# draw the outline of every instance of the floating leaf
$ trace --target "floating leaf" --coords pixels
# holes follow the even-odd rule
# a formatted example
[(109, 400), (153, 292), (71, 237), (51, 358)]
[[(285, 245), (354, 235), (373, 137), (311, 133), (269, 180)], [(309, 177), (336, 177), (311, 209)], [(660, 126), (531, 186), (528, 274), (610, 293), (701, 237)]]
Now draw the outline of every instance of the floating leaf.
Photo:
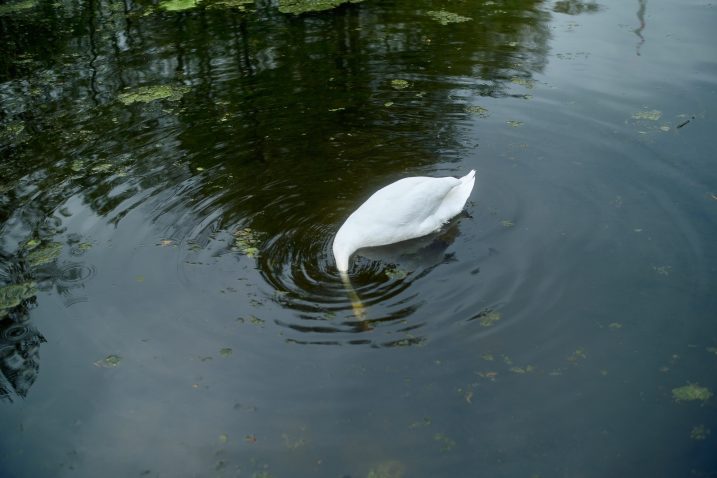
[(33, 250), (27, 255), (27, 259), (31, 267), (37, 266), (51, 262), (59, 257), (62, 249), (62, 243), (53, 242)]
[(116, 355), (109, 355), (103, 359), (97, 361), (93, 364), (98, 367), (109, 368), (116, 367), (122, 360), (120, 356)]
[(515, 128), (523, 125), (523, 122), (515, 120), (509, 120), (505, 122), (510, 126)]
[(476, 114), (480, 117), (483, 118), (487, 118), (490, 114), (488, 110), (480, 106), (476, 105), (469, 105), (465, 107), (465, 111), (472, 114)]
[(252, 229), (247, 227), (247, 228), (240, 229), (234, 232), (234, 238), (233, 250), (237, 251), (251, 258), (257, 257), (259, 254), (259, 247), (262, 241), (262, 235)]
[(401, 79), (395, 79), (391, 81), (391, 86), (395, 89), (399, 90), (407, 88), (409, 85), (408, 81)]
[(701, 424), (693, 427), (690, 434), (690, 438), (697, 440), (705, 440), (712, 431), (704, 425)]
[(30, 9), (36, 7), (40, 0), (22, 0), (1, 5), (0, 6), (0, 15), (6, 15)]
[(407, 277), (407, 272), (401, 269), (394, 267), (390, 267), (392, 268), (387, 268), (384, 272), (387, 277), (391, 279), (397, 280), (401, 280)]
[(699, 384), (687, 383), (689, 384), (682, 387), (672, 389), (673, 398), (678, 402), (683, 401), (692, 401), (696, 400), (705, 401), (712, 397), (712, 393), (708, 388), (697, 385)]
[(455, 447), (456, 443), (453, 439), (450, 438), (446, 435), (442, 433), (438, 433), (434, 435), (434, 441), (441, 443), (441, 448), (439, 449), (443, 452), (451, 451)]
[(661, 118), (662, 114), (659, 110), (646, 110), (637, 112), (632, 115), (632, 118), (638, 120), (643, 120), (656, 121)]
[(136, 102), (147, 103), (162, 99), (169, 101), (178, 101), (185, 94), (191, 90), (188, 86), (176, 85), (156, 85), (152, 86), (146, 86), (140, 87), (132, 91), (121, 93), (118, 97), (119, 101), (126, 105), (132, 104)]
[(167, 11), (180, 11), (189, 9), (194, 8), (199, 5), (199, 0), (165, 0), (159, 3), (160, 8)]
[(453, 23), (458, 23), (470, 21), (472, 20), (472, 18), (459, 15), (455, 13), (450, 12), (443, 10), (438, 11), (428, 11), (427, 14), (429, 17), (443, 25), (447, 25)]
[(20, 304), (21, 302), (34, 296), (37, 292), (36, 284), (33, 282), (27, 282), (18, 284), (8, 285), (0, 288), (0, 310), (14, 307)]
[(364, 0), (279, 0), (279, 11), (282, 13), (298, 14), (328, 10), (332, 9), (344, 3), (359, 3)]
[(219, 352), (221, 356), (225, 358), (231, 356), (233, 352), (234, 351), (230, 348), (221, 348)]

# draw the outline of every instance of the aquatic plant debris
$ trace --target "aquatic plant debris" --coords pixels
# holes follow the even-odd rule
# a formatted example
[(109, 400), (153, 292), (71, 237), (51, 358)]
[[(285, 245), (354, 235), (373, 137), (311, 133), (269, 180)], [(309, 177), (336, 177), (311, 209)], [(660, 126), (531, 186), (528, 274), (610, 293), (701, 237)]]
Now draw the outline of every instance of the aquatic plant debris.
[(662, 114), (659, 110), (643, 110), (645, 111), (640, 111), (633, 114), (631, 118), (638, 120), (643, 120), (656, 121), (661, 118)]
[(232, 249), (241, 253), (251, 258), (257, 257), (259, 254), (259, 247), (262, 241), (261, 235), (247, 226), (246, 228), (240, 229), (234, 232), (234, 241)]
[(700, 386), (695, 383), (688, 383), (687, 385), (672, 389), (672, 393), (674, 400), (678, 402), (685, 401), (694, 401), (696, 400), (705, 401), (711, 398), (713, 394), (708, 388)]
[(165, 0), (159, 3), (159, 7), (166, 11), (181, 11), (197, 7), (201, 0)]
[(43, 246), (34, 249), (28, 253), (27, 258), (28, 262), (31, 267), (37, 266), (51, 262), (59, 257), (62, 247), (62, 243), (53, 242)]
[(704, 425), (700, 424), (693, 427), (690, 433), (690, 438), (694, 440), (705, 440), (712, 431)]
[(391, 460), (378, 464), (376, 467), (372, 468), (366, 476), (366, 478), (403, 478), (405, 471), (405, 465), (399, 461), (395, 460)]
[(500, 312), (490, 309), (481, 312), (469, 320), (478, 319), (481, 326), (484, 327), (489, 327), (493, 325), (502, 319)]
[(23, 0), (0, 5), (0, 15), (6, 15), (11, 14), (22, 11), (31, 9), (38, 5), (39, 0)]
[(158, 100), (177, 101), (181, 99), (183, 95), (190, 91), (191, 87), (180, 85), (155, 85), (153, 86), (143, 86), (130, 91), (125, 92), (118, 95), (118, 100), (124, 104), (129, 105), (137, 102), (146, 103)]
[(453, 23), (460, 23), (470, 21), (472, 20), (472, 18), (459, 15), (455, 13), (450, 12), (443, 10), (437, 11), (428, 11), (427, 14), (429, 17), (443, 25), (447, 25)]
[(477, 105), (470, 105), (465, 107), (465, 112), (473, 114), (477, 114), (479, 117), (484, 118), (488, 117), (490, 114), (488, 110), (487, 109)]
[(94, 363), (95, 366), (105, 368), (109, 368), (116, 367), (122, 360), (120, 356), (111, 354), (103, 359), (99, 360)]
[(405, 80), (401, 79), (393, 79), (391, 82), (391, 86), (395, 89), (399, 90), (407, 88), (409, 86), (409, 82)]
[(349, 3), (360, 3), (365, 0), (279, 0), (279, 4), (278, 8), (281, 13), (292, 14), (298, 15), (303, 13), (324, 11), (332, 9), (342, 4)]
[(21, 302), (34, 296), (37, 292), (37, 290), (35, 282), (26, 282), (24, 283), (8, 285), (0, 288), (0, 310), (12, 308), (18, 306)]
[(400, 280), (406, 278), (408, 274), (407, 272), (399, 268), (395, 267), (391, 267), (389, 268), (388, 268), (384, 271), (386, 276), (391, 279)]
[(208, 8), (217, 9), (223, 8), (227, 8), (236, 9), (242, 12), (246, 11), (248, 6), (254, 4), (254, 0), (216, 0), (212, 2), (206, 2)]

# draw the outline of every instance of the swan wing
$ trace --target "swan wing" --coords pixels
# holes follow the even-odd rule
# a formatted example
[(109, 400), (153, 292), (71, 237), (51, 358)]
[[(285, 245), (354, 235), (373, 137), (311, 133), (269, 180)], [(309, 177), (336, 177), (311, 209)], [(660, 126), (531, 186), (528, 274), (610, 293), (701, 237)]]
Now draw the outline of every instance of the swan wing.
[(395, 182), (377, 191), (350, 216), (342, 228), (350, 227), (353, 235), (360, 238), (361, 247), (378, 246), (397, 242), (425, 235), (437, 229), (454, 215), (461, 211), (465, 200), (456, 208), (457, 203), (465, 193), (458, 194), (465, 180), (451, 177), (436, 178), (430, 177), (409, 177)]

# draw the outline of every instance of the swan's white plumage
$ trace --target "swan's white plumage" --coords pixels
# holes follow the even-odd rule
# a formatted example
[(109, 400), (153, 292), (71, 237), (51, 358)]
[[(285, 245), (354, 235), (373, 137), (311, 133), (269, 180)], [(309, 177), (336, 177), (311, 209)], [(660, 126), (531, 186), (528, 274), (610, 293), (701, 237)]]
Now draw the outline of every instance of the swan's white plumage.
[(360, 248), (386, 245), (423, 236), (435, 231), (462, 210), (473, 188), (475, 180), (475, 171), (471, 170), (467, 175), (461, 178), (447, 177), (408, 177), (388, 185), (376, 192), (348, 217), (337, 233), (333, 243), (333, 252), (339, 271), (347, 272), (351, 254)]

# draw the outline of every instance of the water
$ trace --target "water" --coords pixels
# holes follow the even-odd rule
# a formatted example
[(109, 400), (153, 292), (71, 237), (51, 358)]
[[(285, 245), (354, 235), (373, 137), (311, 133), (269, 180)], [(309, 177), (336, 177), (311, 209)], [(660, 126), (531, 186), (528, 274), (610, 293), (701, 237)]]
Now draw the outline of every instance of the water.
[[(164, 11), (147, 2), (30, 2), (0, 9), (0, 244), (2, 284), (21, 284), (1, 323), (0, 471), (8, 477), (203, 476), (715, 476), (716, 400), (678, 400), (681, 387), (694, 384), (716, 392), (717, 171), (712, 148), (717, 81), (715, 5), (704, 1), (444, 3), (369, 1), (321, 14), (284, 16), (268, 1), (242, 11), (210, 4), (176, 12)], [(364, 252), (355, 258), (351, 278), (367, 314), (359, 321), (332, 261), (330, 240), (341, 223), (373, 190), (406, 175), (461, 175), (474, 168), (479, 176), (466, 212), (433, 236), (396, 247)], [(473, 20), (442, 26), (427, 13), (445, 9)], [(158, 85), (170, 87), (146, 103), (131, 95)]]

